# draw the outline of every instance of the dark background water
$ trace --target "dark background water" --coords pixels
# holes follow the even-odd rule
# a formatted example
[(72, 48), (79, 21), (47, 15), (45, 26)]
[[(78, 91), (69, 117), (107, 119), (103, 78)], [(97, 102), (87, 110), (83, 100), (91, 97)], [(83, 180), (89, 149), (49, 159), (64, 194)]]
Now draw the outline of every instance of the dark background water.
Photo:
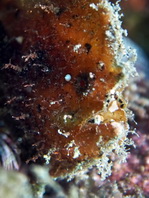
[[(122, 0), (121, 2), (122, 12), (124, 13), (123, 24), (123, 28), (127, 29), (129, 38), (130, 38), (143, 49), (147, 56), (149, 57), (149, 0)], [(116, 0), (111, 0), (111, 2), (116, 2)]]

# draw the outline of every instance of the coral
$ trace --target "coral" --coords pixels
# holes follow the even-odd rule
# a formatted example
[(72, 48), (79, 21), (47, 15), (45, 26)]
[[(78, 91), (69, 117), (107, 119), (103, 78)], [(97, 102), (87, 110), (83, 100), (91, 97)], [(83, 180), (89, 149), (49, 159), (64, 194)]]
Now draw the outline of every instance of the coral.
[(135, 51), (131, 49), (126, 49), (123, 40), (123, 36), (126, 36), (126, 31), (121, 28), (121, 21), (120, 8), (118, 4), (114, 5), (107, 0), (94, 0), (90, 1), (84, 0), (46, 1), (2, 0), (0, 4), (1, 13), (0, 18), (2, 28), (1, 67), (1, 77), (3, 85), (0, 89), (4, 91), (4, 95), (1, 99), (6, 110), (5, 122), (9, 125), (10, 119), (13, 119), (13, 135), (21, 152), (20, 156), (22, 161), (27, 162), (35, 161), (42, 163), (50, 164), (50, 174), (54, 177), (64, 177), (73, 175), (94, 165), (98, 167), (100, 175), (104, 178), (111, 174), (111, 170), (112, 162), (110, 158), (111, 153), (116, 153), (119, 157), (120, 161), (125, 161), (127, 154), (125, 149), (126, 145), (131, 143), (127, 137), (129, 129), (127, 111), (127, 104), (123, 96), (123, 92), (129, 81), (129, 77), (135, 74), (134, 64), (136, 57)]
[(1, 197), (14, 198), (33, 198), (31, 187), (29, 183), (28, 178), (23, 174), (13, 171), (7, 171), (0, 168), (0, 176), (1, 174), (0, 181), (0, 193)]

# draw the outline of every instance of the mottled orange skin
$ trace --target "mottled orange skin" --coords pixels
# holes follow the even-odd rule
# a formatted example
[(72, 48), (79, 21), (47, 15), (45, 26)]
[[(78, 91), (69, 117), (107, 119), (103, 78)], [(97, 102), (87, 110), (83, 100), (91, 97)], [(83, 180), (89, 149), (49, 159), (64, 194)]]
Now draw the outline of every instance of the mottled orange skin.
[[(17, 65), (21, 68), (22, 72), (12, 72), (10, 68), (4, 71), (5, 75), (10, 77), (6, 83), (9, 88), (8, 94), (9, 98), (24, 96), (20, 99), (15, 99), (10, 105), (12, 112), (12, 116), (17, 119), (23, 114), (24, 118), (19, 120), (22, 129), (26, 131), (25, 136), (28, 140), (31, 133), (34, 138), (34, 145), (38, 151), (38, 155), (34, 156), (33, 160), (51, 151), (52, 151), (50, 163), (51, 167), (50, 174), (55, 177), (67, 174), (75, 169), (78, 163), (83, 162), (87, 162), (100, 157), (101, 153), (100, 148), (96, 145), (101, 135), (105, 143), (116, 136), (114, 129), (111, 124), (109, 119), (99, 125), (88, 122), (93, 116), (103, 109), (103, 105), (107, 95), (112, 88), (116, 85), (122, 75), (121, 68), (115, 65), (113, 50), (108, 46), (110, 42), (105, 35), (105, 31), (109, 29), (110, 24), (109, 19), (109, 13), (101, 7), (98, 12), (88, 5), (93, 2), (97, 4), (97, 0), (88, 1), (86, 0), (77, 1), (71, 0), (67, 1), (53, 0), (42, 5), (58, 7), (60, 9), (59, 13), (49, 10), (37, 5), (35, 6), (29, 1), (24, 4), (17, 1), (5, 1), (0, 2), (0, 7), (4, 15), (0, 15), (0, 19), (4, 26), (6, 31), (10, 38), (22, 36), (24, 41), (19, 46), (19, 51), (12, 58), (12, 64)], [(116, 120), (126, 121), (124, 110), (120, 110), (110, 115), (111, 118), (114, 114)], [(77, 158), (73, 158), (75, 146), (79, 148), (80, 154)], [(74, 50), (74, 45), (82, 44), (77, 53)], [(67, 74), (71, 75), (71, 81), (64, 80)], [(69, 133), (68, 137), (58, 133), (59, 128), (63, 133)], [(66, 121), (64, 119), (64, 115), (71, 115), (71, 118)], [(74, 140), (76, 144), (69, 148), (69, 143)], [(104, 64), (104, 68), (98, 68), (101, 60)], [(14, 9), (8, 10), (10, 4), (14, 5)], [(93, 78), (88, 77), (90, 72), (94, 74)], [(31, 54), (36, 55), (29, 58)]]

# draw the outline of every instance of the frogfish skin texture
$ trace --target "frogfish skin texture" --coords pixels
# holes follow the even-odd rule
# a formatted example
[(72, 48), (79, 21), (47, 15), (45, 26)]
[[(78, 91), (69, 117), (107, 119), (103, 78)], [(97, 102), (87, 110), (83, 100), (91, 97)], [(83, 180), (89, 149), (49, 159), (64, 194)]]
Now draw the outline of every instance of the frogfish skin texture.
[[(132, 49), (127, 49), (123, 43), (123, 36), (127, 32), (121, 28), (121, 24), (118, 4), (114, 5), (107, 0), (39, 0), (35, 1), (15, 0), (1, 0), (0, 5), (0, 23), (4, 30), (6, 36), (3, 43), (8, 45), (1, 54), (1, 74), (4, 88), (5, 98), (5, 105), (16, 126), (17, 141), (20, 148), (26, 153), (24, 158), (27, 162), (31, 161), (35, 162), (42, 158), (45, 164), (50, 165), (50, 174), (54, 177), (62, 177), (74, 175), (87, 168), (96, 165), (103, 178), (110, 174), (111, 167), (111, 163), (109, 156), (112, 152), (117, 154), (122, 161), (126, 157), (125, 146), (128, 143), (127, 134), (129, 130), (127, 114), (127, 105), (123, 96), (123, 91), (127, 84), (129, 78), (135, 71), (133, 64), (136, 56)], [(29, 145), (25, 147), (25, 143)]]

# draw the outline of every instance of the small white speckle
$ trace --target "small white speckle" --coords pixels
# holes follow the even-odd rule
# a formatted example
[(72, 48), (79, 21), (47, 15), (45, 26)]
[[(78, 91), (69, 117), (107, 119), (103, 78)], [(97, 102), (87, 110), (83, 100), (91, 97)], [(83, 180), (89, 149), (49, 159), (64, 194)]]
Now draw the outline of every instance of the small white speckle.
[(72, 115), (66, 115), (68, 114), (64, 115), (64, 117), (63, 118), (65, 123), (69, 120), (67, 119), (72, 119)]
[(95, 74), (91, 72), (89, 72), (89, 76), (92, 80), (94, 78)]
[(70, 153), (70, 148), (74, 147), (75, 145), (75, 141), (73, 139), (68, 145), (66, 148), (68, 152), (67, 155), (68, 157), (70, 154), (69, 151)]
[(23, 37), (21, 36), (19, 36), (14, 39), (20, 44), (22, 44), (23, 40)]
[(71, 79), (71, 75), (70, 74), (66, 74), (65, 76), (65, 80), (68, 81), (72, 80)]
[(98, 6), (93, 3), (92, 2), (89, 6), (95, 10), (98, 11)]
[(79, 52), (79, 48), (81, 47), (81, 44), (78, 44), (74, 46), (73, 51), (77, 53)]
[(58, 128), (58, 132), (61, 136), (62, 135), (67, 138), (69, 137), (70, 133), (68, 132), (62, 131), (59, 129)]
[(74, 149), (74, 154), (73, 158), (75, 159), (79, 157), (81, 154), (79, 150), (79, 147), (76, 146)]
[(79, 150), (79, 148), (76, 144), (74, 140), (73, 140), (68, 144), (67, 149), (68, 153), (67, 156), (68, 156), (71, 154), (69, 153), (71, 148), (74, 148), (74, 153), (73, 157), (74, 159), (79, 157), (81, 154)]
[(57, 101), (52, 101), (51, 100), (50, 105), (59, 104), (60, 104), (61, 101), (62, 103), (62, 99), (61, 99)]
[(56, 104), (56, 101), (52, 101), (51, 103), (50, 101), (50, 105), (52, 105)]
[(83, 95), (83, 96), (87, 96), (88, 94), (88, 92), (84, 92)]
[(101, 83), (102, 82), (105, 82), (104, 78), (100, 78)]

